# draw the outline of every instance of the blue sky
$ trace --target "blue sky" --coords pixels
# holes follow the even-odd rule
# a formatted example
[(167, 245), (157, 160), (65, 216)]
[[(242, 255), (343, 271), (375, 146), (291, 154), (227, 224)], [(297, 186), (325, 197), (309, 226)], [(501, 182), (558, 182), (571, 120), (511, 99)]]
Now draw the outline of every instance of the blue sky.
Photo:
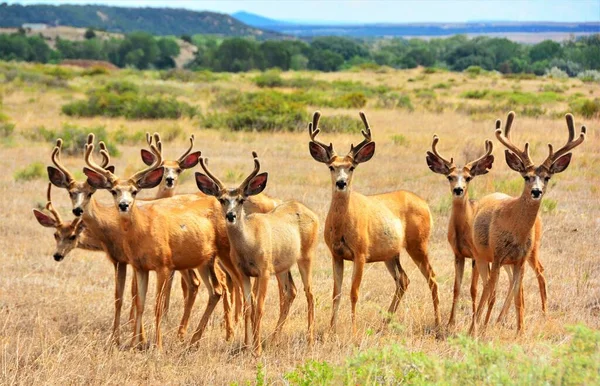
[(108, 0), (80, 1), (76, 0), (57, 1), (53, 0), (16, 0), (7, 3), (34, 4), (102, 4), (119, 6), (184, 8), (196, 10), (207, 10), (224, 13), (233, 13), (241, 10), (280, 20), (300, 20), (316, 22), (346, 22), (367, 23), (386, 22), (399, 23), (422, 22), (460, 22), (477, 20), (546, 21), (559, 21), (563, 22), (580, 21), (600, 21), (600, 0), (420, 0), (304, 0), (300, 1), (296, 0), (257, 0), (235, 1), (230, 0), (196, 1), (172, 0), (173, 1), (149, 0), (114, 1)]

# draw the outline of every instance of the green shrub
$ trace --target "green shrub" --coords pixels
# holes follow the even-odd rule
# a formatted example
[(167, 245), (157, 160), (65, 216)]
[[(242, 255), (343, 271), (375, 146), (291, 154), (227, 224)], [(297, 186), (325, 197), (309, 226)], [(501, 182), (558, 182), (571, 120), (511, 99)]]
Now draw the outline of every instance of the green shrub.
[(569, 77), (568, 73), (562, 70), (557, 67), (553, 67), (550, 69), (546, 69), (545, 74), (546, 77), (554, 79), (568, 79)]
[(197, 77), (196, 74), (192, 71), (184, 69), (179, 69), (171, 69), (167, 71), (161, 71), (159, 77), (163, 80), (173, 80), (181, 82), (191, 82), (195, 81)]
[(563, 92), (567, 89), (565, 87), (555, 83), (552, 83), (548, 84), (544, 84), (544, 85), (540, 87), (539, 91), (546, 92), (561, 93), (565, 93)]
[(432, 88), (435, 89), (450, 89), (452, 86), (450, 84), (441, 82), (443, 83), (438, 83), (433, 85)]
[(161, 140), (165, 142), (170, 142), (177, 139), (181, 138), (185, 135), (184, 131), (179, 125), (175, 124), (176, 125), (171, 125), (163, 128), (162, 127), (160, 132), (161, 136)]
[(546, 114), (547, 110), (545, 108), (535, 105), (531, 105), (533, 106), (526, 106), (520, 109), (519, 110), (519, 115), (527, 116), (532, 117), (538, 117), (543, 116)]
[(280, 71), (276, 70), (270, 70), (265, 72), (264, 72), (254, 78), (254, 81), (257, 86), (262, 88), (266, 88), (283, 87), (285, 83), (284, 79), (280, 75)]
[(600, 116), (600, 99), (598, 98), (593, 99), (579, 98), (572, 101), (569, 105), (571, 110), (574, 114), (583, 116), (583, 117), (588, 119)]
[[(15, 124), (11, 123), (9, 117), (6, 115), (0, 112), (0, 137), (5, 138), (9, 137), (13, 134), (15, 126)], [(0, 107), (1, 105), (1, 99), (0, 101)]]
[(478, 66), (469, 66), (463, 71), (466, 73), (470, 75), (478, 75), (482, 74), (486, 72), (482, 67)]
[(380, 95), (378, 98), (377, 107), (384, 108), (396, 108), (405, 109), (409, 111), (413, 111), (414, 109), (409, 95), (396, 93), (387, 93), (389, 94)]
[(132, 82), (126, 81), (114, 81), (109, 83), (105, 86), (103, 90), (107, 92), (110, 92), (118, 94), (135, 93), (139, 93), (139, 87)]
[(580, 72), (577, 76), (578, 78), (584, 82), (600, 82), (600, 71), (596, 70), (585, 70), (587, 71)]
[(338, 98), (333, 99), (338, 102), (336, 107), (347, 108), (361, 108), (367, 105), (367, 97), (363, 93), (359, 92), (352, 92), (354, 93), (345, 94)]
[(41, 179), (46, 177), (46, 168), (44, 164), (40, 162), (35, 162), (23, 168), (16, 171), (13, 176), (15, 181), (28, 181), (37, 179)]
[(490, 90), (484, 89), (480, 89), (482, 90), (469, 90), (464, 92), (460, 94), (460, 97), (468, 99), (481, 99), (485, 98), (488, 94)]
[(437, 95), (436, 95), (435, 91), (427, 89), (417, 89), (419, 90), (415, 90), (415, 95), (417, 98), (424, 99), (436, 99)]
[(141, 143), (145, 143), (146, 139), (145, 132), (143, 131), (137, 131), (133, 133), (128, 133), (125, 128), (120, 128), (120, 130), (114, 132), (112, 136), (112, 141), (118, 144), (122, 144), (137, 145)]
[(392, 135), (391, 139), (394, 144), (398, 146), (402, 146), (405, 147), (409, 145), (409, 141), (408, 140), (404, 135), (400, 134), (394, 134), (396, 135)]
[(106, 75), (110, 73), (110, 72), (111, 71), (104, 67), (100, 66), (94, 66), (85, 69), (81, 72), (81, 76), (91, 76)]
[(358, 133), (364, 129), (364, 125), (359, 117), (354, 117), (346, 115), (332, 115), (330, 116), (326, 115), (321, 118), (319, 122), (319, 126), (324, 128), (328, 132)]

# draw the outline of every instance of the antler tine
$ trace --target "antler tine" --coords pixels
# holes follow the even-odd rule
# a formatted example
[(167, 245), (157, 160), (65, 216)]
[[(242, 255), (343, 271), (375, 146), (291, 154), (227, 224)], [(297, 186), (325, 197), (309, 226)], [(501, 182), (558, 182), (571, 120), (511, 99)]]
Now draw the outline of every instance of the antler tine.
[(556, 152), (553, 151), (553, 146), (550, 144), (548, 144), (549, 151), (549, 155), (542, 165), (548, 169), (550, 168), (553, 162), (563, 155), (567, 153), (574, 148), (578, 146), (584, 141), (586, 136), (587, 130), (586, 126), (582, 125), (581, 130), (579, 137), (575, 139), (575, 134), (574, 119), (572, 114), (567, 114), (565, 116), (569, 133), (567, 142)]
[(47, 196), (47, 202), (45, 206), (45, 207), (55, 218), (57, 222), (57, 226), (62, 224), (62, 220), (60, 215), (59, 214), (54, 208), (52, 204), (51, 195), (51, 189), (52, 183), (48, 183)]
[(260, 162), (259, 162), (257, 153), (253, 150), (252, 154), (254, 162), (254, 169), (246, 179), (241, 183), (239, 188), (242, 190), (247, 186), (258, 173), (260, 169)]
[(498, 119), (496, 122), (496, 127), (495, 134), (498, 140), (506, 147), (521, 159), (524, 164), (526, 168), (534, 165), (529, 153), (529, 144), (527, 141), (524, 146), (524, 150), (520, 150), (512, 141), (510, 137), (510, 133), (512, 124), (514, 120), (515, 115), (516, 114), (512, 111), (508, 113), (507, 120), (504, 130), (504, 134), (502, 133), (501, 126), (501, 121)]
[(332, 158), (335, 153), (332, 142), (328, 145), (327, 145), (315, 139), (320, 132), (318, 125), (321, 115), (320, 111), (316, 111), (313, 115), (313, 121), (308, 124), (309, 134), (312, 142), (319, 145), (326, 150), (329, 157)]
[(158, 150), (158, 151), (162, 153), (162, 142), (160, 136), (161, 135), (157, 132), (156, 131), (153, 135), (154, 141)]
[(475, 164), (491, 154), (493, 150), (493, 145), (492, 141), (488, 140), (486, 140), (485, 143), (485, 148), (486, 152), (480, 157), (475, 160), (468, 162), (466, 166), (470, 167), (470, 166)]
[(365, 139), (355, 147), (352, 143), (349, 155), (352, 156), (357, 152), (364, 146), (370, 142), (372, 142), (372, 136), (370, 127), (366, 116), (364, 112), (360, 111), (359, 114), (365, 126), (365, 129), (360, 131)]
[(56, 145), (53, 150), (51, 156), (52, 161), (57, 168), (64, 174), (69, 182), (74, 181), (74, 177), (66, 168), (62, 163), (62, 162), (60, 158), (60, 153), (62, 149), (63, 140), (60, 138), (56, 140)]
[(93, 170), (98, 173), (102, 175), (110, 181), (113, 181), (117, 179), (117, 177), (109, 171), (105, 169), (99, 165), (94, 161), (92, 156), (94, 148), (94, 143), (89, 143), (85, 145), (85, 154), (84, 156), (86, 164)]
[(439, 158), (441, 160), (449, 167), (455, 166), (454, 165), (453, 157), (451, 157), (449, 161), (440, 154), (437, 149), (437, 145), (439, 141), (439, 137), (438, 136), (434, 134), (433, 139), (432, 146), (432, 150), (433, 154)]
[(149, 147), (152, 143), (152, 137), (150, 133), (148, 132), (146, 132), (146, 141)]
[(207, 175), (210, 178), (216, 183), (220, 190), (224, 190), (225, 188), (224, 184), (213, 174), (212, 174), (208, 168), (207, 163), (208, 165), (208, 158), (202, 157), (200, 157), (199, 160), (200, 165)]
[(102, 141), (99, 142), (100, 153), (102, 156), (103, 160), (100, 166), (105, 169), (109, 164), (110, 162), (110, 158), (106, 144)]
[[(154, 163), (144, 169), (137, 172), (128, 179), (131, 181), (136, 182), (144, 175), (156, 169), (162, 165), (163, 160), (162, 153), (158, 150), (157, 145), (151, 144), (150, 146), (151, 150), (156, 156)], [(156, 135), (155, 137), (154, 136), (156, 142)]]
[(179, 157), (178, 162), (178, 163), (182, 163), (185, 159), (191, 152), (193, 148), (194, 144), (195, 138), (194, 134), (191, 134), (189, 139), (190, 141), (190, 145), (188, 149)]

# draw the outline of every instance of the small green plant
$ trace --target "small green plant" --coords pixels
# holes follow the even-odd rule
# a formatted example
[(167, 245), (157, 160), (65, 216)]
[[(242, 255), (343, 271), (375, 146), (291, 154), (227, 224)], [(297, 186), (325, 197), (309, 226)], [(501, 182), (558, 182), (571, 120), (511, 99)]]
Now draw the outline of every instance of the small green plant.
[(580, 72), (577, 76), (577, 78), (584, 82), (600, 82), (600, 71), (596, 70), (585, 70), (587, 71)]
[(464, 92), (460, 94), (460, 97), (467, 99), (481, 99), (485, 98), (488, 94), (490, 90), (484, 89), (480, 89), (482, 90), (469, 90)]
[(475, 76), (483, 74), (486, 72), (482, 67), (478, 66), (470, 66), (464, 70), (465, 73), (471, 75), (471, 76)]
[(397, 108), (404, 109), (409, 111), (413, 111), (414, 109), (409, 95), (396, 93), (387, 93), (378, 97), (377, 107), (384, 108)]
[(284, 79), (280, 75), (280, 71), (274, 70), (270, 70), (265, 72), (264, 72), (254, 78), (254, 81), (257, 86), (262, 88), (266, 88), (283, 87), (285, 83)]
[(557, 207), (558, 204), (556, 200), (545, 198), (542, 202), (541, 204), (543, 213), (551, 213), (555, 211)]
[(402, 146), (405, 147), (409, 145), (409, 141), (408, 140), (404, 135), (400, 134), (394, 134), (396, 135), (392, 135), (391, 139), (394, 144), (398, 146)]
[(367, 105), (367, 97), (363, 93), (359, 92), (356, 92), (343, 95), (337, 100), (336, 107), (347, 108), (361, 108)]
[(18, 170), (14, 174), (14, 181), (28, 181), (37, 179), (41, 179), (46, 177), (46, 169), (44, 164), (40, 162), (35, 162), (30, 164), (23, 168)]
[(179, 125), (175, 124), (162, 128), (160, 132), (161, 136), (161, 140), (166, 142), (170, 142), (177, 139), (182, 138), (184, 135), (184, 131)]
[(600, 116), (600, 99), (598, 98), (593, 99), (593, 100), (585, 98), (577, 98), (569, 104), (571, 111), (575, 114), (580, 115), (588, 119)]

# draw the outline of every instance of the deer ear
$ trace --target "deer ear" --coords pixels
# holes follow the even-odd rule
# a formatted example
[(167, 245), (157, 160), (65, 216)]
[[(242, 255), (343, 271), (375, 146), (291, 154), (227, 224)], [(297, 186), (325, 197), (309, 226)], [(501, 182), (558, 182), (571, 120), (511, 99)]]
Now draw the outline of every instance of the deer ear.
[(354, 162), (359, 163), (363, 163), (368, 161), (373, 157), (375, 150), (375, 142), (370, 142), (362, 147), (354, 157)]
[(268, 172), (263, 173), (259, 174), (255, 177), (252, 180), (245, 189), (244, 194), (247, 196), (251, 196), (259, 194), (266, 188), (268, 177)]
[(160, 167), (150, 172), (143, 175), (141, 179), (137, 181), (138, 188), (143, 189), (151, 189), (159, 185), (163, 179), (164, 171), (164, 167)]
[(57, 224), (55, 219), (47, 215), (43, 212), (36, 209), (33, 209), (33, 213), (40, 225), (44, 226), (45, 227), (50, 227), (54, 228)]
[(112, 186), (106, 178), (100, 174), (84, 166), (83, 170), (84, 174), (88, 177), (86, 182), (91, 186), (96, 189), (110, 189)]
[(210, 178), (204, 174), (200, 172), (196, 172), (195, 177), (197, 185), (200, 191), (207, 195), (211, 196), (215, 196), (215, 197), (219, 195), (219, 189), (216, 183)]
[(519, 157), (513, 153), (508, 150), (505, 150), (505, 157), (507, 165), (513, 170), (518, 172), (520, 173), (525, 172), (525, 167), (523, 163)]
[(189, 169), (194, 167), (198, 164), (201, 153), (202, 152), (198, 151), (188, 155), (180, 164), (181, 169)]
[(562, 172), (566, 170), (570, 163), (572, 155), (572, 153), (568, 153), (560, 157), (552, 164), (550, 169), (550, 173), (554, 174)]
[(47, 169), (49, 179), (51, 183), (57, 187), (62, 188), (68, 188), (68, 182), (66, 177), (65, 174), (56, 168), (52, 167), (53, 166), (48, 166)]
[(115, 167), (114, 165), (110, 165), (105, 168), (105, 169), (110, 172), (112, 173), (110, 174), (115, 174)]
[(494, 157), (493, 155), (489, 155), (471, 166), (470, 171), (471, 175), (474, 176), (487, 174), (492, 167), (494, 161)]
[(439, 174), (446, 175), (450, 173), (450, 170), (448, 166), (436, 156), (432, 153), (428, 151), (427, 153), (426, 160), (427, 164), (431, 171), (432, 171)]
[(141, 149), (141, 156), (142, 160), (145, 164), (149, 166), (153, 164), (155, 160), (155, 158), (154, 154), (149, 151), (145, 149)]
[(327, 151), (321, 146), (313, 142), (309, 142), (309, 149), (310, 153), (314, 160), (324, 163), (329, 163), (330, 159), (327, 154)]

